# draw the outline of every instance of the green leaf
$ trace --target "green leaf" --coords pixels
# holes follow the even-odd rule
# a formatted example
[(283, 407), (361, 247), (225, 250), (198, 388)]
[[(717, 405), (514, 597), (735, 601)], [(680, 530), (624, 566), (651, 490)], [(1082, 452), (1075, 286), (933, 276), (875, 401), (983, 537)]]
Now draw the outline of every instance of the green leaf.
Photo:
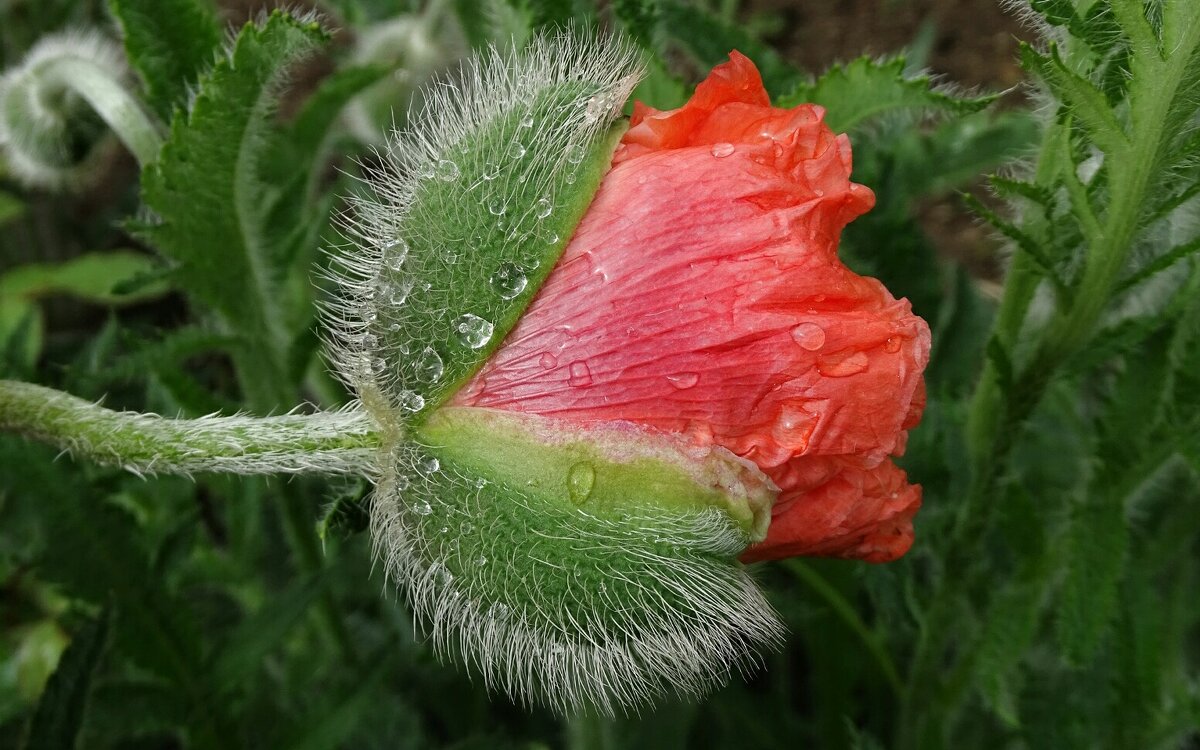
[(1168, 269), (1200, 252), (1200, 235), (1191, 240), (1171, 248), (1157, 256), (1117, 284), (1116, 293), (1121, 293), (1129, 290), (1148, 280), (1157, 274)]
[(154, 272), (159, 266), (153, 257), (131, 251), (115, 250), (83, 254), (71, 260), (55, 264), (27, 264), (11, 269), (0, 277), (0, 300), (18, 298), (29, 300), (52, 294), (67, 294), (96, 304), (109, 305), (128, 304), (156, 298), (167, 292), (167, 285), (162, 281), (146, 285), (131, 293), (121, 293), (119, 287), (129, 280)]
[(343, 488), (335, 494), (333, 499), (323, 510), (317, 525), (317, 535), (323, 543), (330, 537), (349, 537), (367, 530), (369, 526), (369, 487), (365, 481), (361, 479)]
[(325, 582), (318, 578), (305, 578), (292, 582), (284, 592), (268, 600), (258, 611), (242, 620), (219, 646), (210, 669), (211, 681), (215, 689), (224, 695), (244, 689), (246, 680), (260, 669), (265, 657), (281, 648), (287, 635), (299, 624), (322, 591)]
[(1014, 224), (1002, 218), (973, 195), (965, 193), (961, 196), (969, 208), (1015, 243), (1018, 249), (1025, 253), (1036, 265), (1039, 271), (1051, 281), (1062, 299), (1070, 299), (1070, 291), (1063, 279), (1055, 263), (1039, 242)]
[(1034, 640), (1044, 598), (1044, 581), (1035, 576), (1031, 581), (1023, 577), (1007, 583), (993, 599), (986, 616), (976, 664), (977, 681), (984, 700), (992, 711), (1009, 726), (1019, 726), (1018, 700), (1021, 661)]
[(202, 0), (110, 0), (110, 8), (121, 29), (128, 59), (144, 80), (148, 97), (154, 108), (165, 121), (169, 119), (173, 110), (184, 105), (201, 72), (213, 64), (222, 39), (221, 31), (208, 5)]
[(1089, 135), (1101, 149), (1110, 154), (1124, 149), (1129, 143), (1124, 129), (1117, 119), (1104, 93), (1089, 81), (1070, 70), (1058, 55), (1057, 49), (1052, 47), (1050, 56), (1043, 55), (1027, 44), (1021, 44), (1020, 54), (1023, 67), (1042, 78), (1051, 89), (1069, 105), (1070, 110), (1085, 127)]
[(26, 203), (19, 198), (6, 191), (0, 191), (0, 226), (21, 216), (26, 211)]
[(677, 0), (660, 0), (660, 32), (664, 37), (678, 44), (707, 69), (726, 61), (731, 50), (738, 50), (754, 61), (760, 71), (767, 91), (773, 96), (795, 89), (803, 77), (801, 73), (782, 59), (777, 52), (754, 37), (742, 28), (729, 25), (723, 20), (702, 9)]
[(1066, 575), (1061, 592), (1057, 624), (1058, 641), (1065, 658), (1071, 663), (1078, 665), (1088, 662), (1099, 648), (1117, 612), (1118, 586), (1125, 568), (1129, 536), (1124, 510), (1124, 499), (1108, 487), (1092, 487), (1091, 497), (1078, 501), (1073, 509), (1066, 541)]
[[(654, 31), (658, 25), (661, 12), (659, 0), (613, 0), (612, 9), (625, 31), (644, 49), (653, 50), (654, 46)], [(656, 102), (656, 107), (665, 108), (665, 106)]]
[(31, 723), (25, 745), (30, 750), (68, 750), (77, 746), (95, 671), (106, 649), (111, 618), (111, 611), (106, 607), (95, 620), (90, 621), (80, 628), (63, 654), (55, 671), (48, 680)]
[(263, 180), (262, 162), (271, 152), (273, 105), (288, 66), (314, 51), (327, 37), (320, 27), (275, 10), (261, 26), (247, 25), (239, 34), (231, 52), (202, 79), (191, 111), (177, 115), (158, 161), (142, 171), (143, 201), (158, 215), (158, 222), (142, 230), (147, 239), (165, 255), (185, 266), (179, 277), (197, 299), (218, 313), (225, 322), (262, 347), (254, 361), (256, 373), (240, 372), (255, 408), (291, 406), (270, 403), (286, 379), (285, 352), (293, 334), (286, 311), (299, 307), (295, 289), (287, 284), (286, 253), (266, 227), (272, 186)]
[(907, 110), (933, 110), (959, 115), (980, 111), (996, 99), (995, 95), (976, 97), (957, 97), (937, 90), (927, 76), (906, 77), (904, 57), (895, 57), (882, 62), (864, 56), (844, 65), (835, 65), (815, 81), (799, 85), (788, 94), (778, 99), (777, 106), (788, 107), (803, 103), (815, 103), (827, 108), (826, 123), (836, 132), (844, 132), (872, 118), (892, 112)]

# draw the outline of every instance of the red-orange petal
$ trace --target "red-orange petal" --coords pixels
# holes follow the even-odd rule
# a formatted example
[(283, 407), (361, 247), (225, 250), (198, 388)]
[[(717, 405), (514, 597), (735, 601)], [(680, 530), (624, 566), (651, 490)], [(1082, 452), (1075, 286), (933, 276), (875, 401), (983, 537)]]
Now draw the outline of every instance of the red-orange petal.
[[(852, 273), (836, 257), (841, 227), (873, 205), (873, 193), (849, 180), (851, 161), (848, 141), (823, 125), (821, 108), (805, 105), (788, 110), (770, 107), (757, 71), (747, 58), (734, 52), (678, 111), (660, 112), (639, 104), (612, 166), (564, 255), (500, 349), (453, 402), (583, 420), (622, 420), (691, 435), (700, 443), (717, 443), (758, 464), (774, 478), (799, 457), (849, 457), (824, 482), (784, 485), (765, 544), (747, 553), (759, 559), (785, 553), (832, 554), (881, 560), (900, 549), (896, 539), (911, 538), (911, 513), (919, 503), (919, 493), (886, 458), (903, 450), (905, 431), (914, 424), (924, 400), (922, 375), (930, 346), (928, 326), (877, 281)], [(892, 491), (904, 494), (905, 503), (888, 502)], [(813, 510), (827, 502), (828, 513)]]

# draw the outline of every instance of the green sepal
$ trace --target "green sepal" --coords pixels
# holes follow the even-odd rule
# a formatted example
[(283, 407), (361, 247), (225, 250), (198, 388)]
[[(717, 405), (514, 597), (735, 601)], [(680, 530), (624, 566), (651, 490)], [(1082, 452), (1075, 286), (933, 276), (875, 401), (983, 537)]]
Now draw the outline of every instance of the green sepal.
[(765, 539), (776, 488), (755, 466), (718, 447), (697, 448), (679, 436), (646, 430), (630, 423), (574, 423), (537, 416), (481, 408), (447, 407), (437, 411), (415, 434), (432, 454), (450, 460), (477, 478), (520, 488), (551, 503), (605, 517), (653, 508), (674, 513), (697, 513), (713, 507), (721, 510), (738, 525), (750, 544)]

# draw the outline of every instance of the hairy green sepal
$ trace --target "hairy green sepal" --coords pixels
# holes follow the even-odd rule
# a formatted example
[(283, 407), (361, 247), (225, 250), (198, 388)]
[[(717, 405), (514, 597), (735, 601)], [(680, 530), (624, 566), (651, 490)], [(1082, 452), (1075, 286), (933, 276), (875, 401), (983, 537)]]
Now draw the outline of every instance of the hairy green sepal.
[(718, 447), (696, 448), (679, 436), (651, 431), (624, 422), (583, 424), (495, 410), (448, 406), (437, 411), (414, 436), (433, 454), (450, 461), (473, 476), (514, 487), (549, 503), (608, 518), (645, 509), (648, 503), (658, 510), (683, 514), (717, 508), (727, 515), (745, 535), (749, 544), (765, 539), (775, 487), (755, 466)]

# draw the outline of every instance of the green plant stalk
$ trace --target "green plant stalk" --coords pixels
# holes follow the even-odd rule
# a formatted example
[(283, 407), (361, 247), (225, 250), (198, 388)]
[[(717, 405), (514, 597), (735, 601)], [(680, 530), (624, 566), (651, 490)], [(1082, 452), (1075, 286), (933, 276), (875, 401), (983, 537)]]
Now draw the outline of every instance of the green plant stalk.
[(367, 414), (355, 411), (296, 414), (262, 418), (236, 416), (175, 419), (132, 412), (118, 412), (49, 388), (22, 382), (0, 380), (0, 429), (31, 437), (101, 464), (117, 466), (139, 474), (192, 474), (211, 471), (245, 474), (304, 473), (363, 473), (369, 469), (379, 439)]
[[(946, 548), (947, 570), (957, 571), (988, 526), (994, 485), (1006, 466), (1015, 435), (1042, 398), (1057, 369), (1091, 339), (1127, 261), (1142, 210), (1147, 203), (1150, 181), (1164, 145), (1162, 124), (1179, 88), (1190, 56), (1200, 42), (1200, 22), (1193, 22), (1168, 61), (1155, 56), (1140, 61), (1150, 69), (1132, 80), (1130, 98), (1141, 106), (1133, 116), (1128, 144), (1106, 156), (1113, 179), (1108, 211), (1099, 233), (1091, 231), (1086, 264), (1071, 306), (1048, 326), (1027, 366), (1014, 379), (1010, 397), (1002, 393), (995, 364), (988, 360), (972, 400), (968, 420), (972, 470), (972, 485)], [(927, 696), (936, 683), (940, 656), (953, 623), (950, 614), (952, 600), (966, 587), (966, 576), (957, 575), (945, 578), (931, 599), (912, 660), (898, 727), (898, 747), (918, 747), (923, 739), (916, 712), (930, 707)], [(1018, 254), (998, 312), (994, 335), (1012, 353), (1039, 280)], [(1062, 123), (1048, 127), (1036, 171), (1039, 182), (1053, 174), (1052, 170), (1072, 168), (1070, 160), (1061, 161)], [(1134, 87), (1146, 87), (1141, 96), (1134, 95)]]
[(56, 86), (74, 93), (86, 101), (104, 121), (143, 166), (154, 161), (163, 142), (160, 128), (145, 111), (138, 100), (107, 73), (94, 64), (75, 58), (62, 58), (47, 63), (41, 71), (47, 86)]

